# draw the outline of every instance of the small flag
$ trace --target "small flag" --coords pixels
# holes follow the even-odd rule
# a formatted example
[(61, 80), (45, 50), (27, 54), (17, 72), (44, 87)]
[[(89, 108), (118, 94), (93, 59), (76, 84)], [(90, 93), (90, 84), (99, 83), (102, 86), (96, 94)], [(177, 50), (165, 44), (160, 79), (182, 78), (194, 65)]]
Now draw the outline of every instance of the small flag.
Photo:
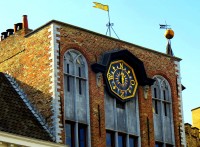
[(97, 8), (107, 11), (109, 10), (109, 6), (108, 5), (104, 5), (100, 3), (94, 2), (92, 2), (96, 5), (92, 7)]

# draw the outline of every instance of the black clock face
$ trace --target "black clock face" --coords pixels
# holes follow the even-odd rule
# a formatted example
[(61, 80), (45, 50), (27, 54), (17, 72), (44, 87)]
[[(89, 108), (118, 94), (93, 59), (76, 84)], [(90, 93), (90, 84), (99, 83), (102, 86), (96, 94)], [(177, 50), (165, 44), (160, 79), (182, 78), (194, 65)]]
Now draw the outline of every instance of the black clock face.
[(138, 85), (133, 68), (128, 65), (127, 63), (122, 60), (117, 60), (119, 61), (115, 61), (111, 62), (109, 68), (107, 72), (107, 78), (109, 85), (110, 88), (113, 93), (119, 97), (124, 100), (130, 98), (134, 97), (136, 89), (137, 89), (137, 85)]

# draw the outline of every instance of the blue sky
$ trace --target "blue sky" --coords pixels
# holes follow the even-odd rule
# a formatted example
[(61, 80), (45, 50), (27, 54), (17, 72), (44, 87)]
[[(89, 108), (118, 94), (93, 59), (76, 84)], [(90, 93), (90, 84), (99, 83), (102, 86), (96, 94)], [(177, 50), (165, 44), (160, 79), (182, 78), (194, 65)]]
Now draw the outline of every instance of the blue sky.
[[(185, 0), (129, 0), (98, 0), (97, 2), (109, 5), (111, 20), (114, 24), (113, 28), (121, 40), (123, 40), (142, 46), (161, 52), (165, 53), (166, 45), (167, 42), (164, 36), (164, 30), (159, 29), (159, 24), (168, 23), (175, 32), (175, 37), (171, 40), (172, 44), (172, 48), (175, 56), (182, 58), (181, 65), (181, 71), (182, 83), (187, 89), (182, 92), (183, 99), (184, 115), (185, 122), (192, 123), (191, 109), (195, 108), (200, 106), (200, 96), (198, 95), (200, 79), (199, 77), (200, 73), (199, 65), (200, 61), (199, 55), (200, 51), (200, 41), (199, 37), (200, 31), (200, 19), (198, 16), (200, 13), (200, 1), (198, 0), (191, 1)], [(107, 29), (106, 24), (108, 20), (106, 11), (105, 11), (91, 7), (94, 5), (92, 0), (17, 0), (7, 0), (5, 1), (1, 0), (0, 3), (0, 31), (2, 32), (9, 28), (13, 28), (14, 23), (22, 22), (22, 15), (28, 15), (29, 24), (29, 28), (35, 29), (53, 19), (61, 21), (97, 32), (105, 35)]]

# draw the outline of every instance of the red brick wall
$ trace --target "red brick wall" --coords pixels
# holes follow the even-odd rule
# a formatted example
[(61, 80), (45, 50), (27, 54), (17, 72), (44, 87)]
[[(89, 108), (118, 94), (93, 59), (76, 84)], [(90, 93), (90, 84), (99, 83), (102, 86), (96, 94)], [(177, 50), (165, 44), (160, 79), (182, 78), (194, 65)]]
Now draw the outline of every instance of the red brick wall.
[[(161, 75), (167, 79), (170, 84), (172, 92), (174, 120), (175, 136), (176, 146), (179, 147), (179, 132), (178, 127), (180, 123), (179, 116), (179, 106), (177, 96), (176, 83), (175, 68), (174, 61), (178, 59), (169, 57), (159, 53), (130, 44), (98, 35), (81, 30), (76, 29), (69, 26), (62, 26), (60, 30), (61, 34), (61, 56), (66, 51), (71, 48), (76, 49), (82, 53), (85, 57), (87, 59), (89, 72), (90, 103), (91, 123), (91, 134), (92, 146), (96, 146), (101, 147), (105, 146), (105, 122), (104, 99), (104, 87), (97, 88), (96, 81), (96, 75), (91, 69), (91, 64), (92, 64), (100, 60), (100, 56), (105, 52), (116, 48), (123, 49), (127, 49), (131, 52), (138, 58), (143, 61), (148, 77), (152, 77), (155, 75)], [(149, 91), (148, 100), (144, 99), (143, 93), (143, 89), (140, 85), (138, 89), (139, 99), (140, 123), (142, 146), (154, 146), (154, 140), (153, 117), (152, 109), (151, 88)], [(99, 135), (98, 120), (96, 113), (98, 105), (100, 105), (102, 118), (101, 123), (101, 136)], [(149, 132), (150, 134), (148, 141), (147, 117), (149, 120), (149, 125), (150, 129)], [(63, 65), (61, 63), (61, 71)], [(63, 94), (61, 97), (63, 98)]]

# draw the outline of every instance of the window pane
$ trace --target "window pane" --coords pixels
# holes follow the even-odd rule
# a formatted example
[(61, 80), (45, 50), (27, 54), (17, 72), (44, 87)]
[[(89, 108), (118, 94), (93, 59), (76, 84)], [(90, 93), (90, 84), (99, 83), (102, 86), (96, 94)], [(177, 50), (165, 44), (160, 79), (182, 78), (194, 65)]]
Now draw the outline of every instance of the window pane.
[(69, 64), (67, 64), (67, 73), (69, 73)]
[(73, 86), (74, 84), (73, 85), (74, 81), (73, 83), (73, 77), (71, 77), (67, 75), (65, 75), (64, 78), (65, 82), (64, 80), (65, 91), (68, 92), (72, 91)]
[(111, 140), (111, 134), (110, 133), (106, 133), (106, 145), (107, 147), (111, 147), (112, 142), (111, 144), (112, 141)]
[(154, 99), (155, 104), (155, 108), (153, 109), (155, 109), (155, 113), (158, 114), (158, 102), (155, 100)]
[(170, 95), (168, 90), (164, 90), (166, 91), (166, 100), (169, 101), (170, 101), (170, 96), (169, 98)]
[(155, 147), (163, 147), (162, 143), (160, 143), (156, 142)]
[(168, 104), (164, 103), (164, 110), (165, 116), (168, 116), (167, 105)]
[(86, 89), (87, 91), (86, 86), (86, 81), (84, 80), (78, 79), (77, 77), (76, 82), (76, 91), (78, 95), (82, 96), (86, 96)]
[(86, 147), (86, 127), (85, 126), (79, 125), (79, 147)]
[(74, 146), (73, 145), (73, 129), (74, 131), (73, 126), (74, 125), (70, 124), (67, 123), (65, 127), (66, 127), (66, 144), (70, 147)]
[(137, 138), (135, 137), (129, 137), (129, 147), (136, 147), (137, 145)]
[(67, 77), (67, 86), (66, 84), (67, 88), (67, 91), (70, 92), (70, 79), (68, 75)]
[(166, 99), (166, 92), (167, 91), (163, 90), (163, 95), (165, 101)]
[(114, 142), (113, 144), (114, 141), (113, 138), (113, 133), (109, 132), (106, 132), (106, 147), (113, 147)]
[(120, 135), (119, 133), (118, 138), (118, 147), (125, 147), (126, 143), (125, 136), (124, 135)]
[(79, 94), (81, 95), (82, 94), (82, 90), (81, 79), (79, 79)]
[(164, 103), (164, 110), (165, 116), (171, 117), (169, 116), (171, 116), (170, 113), (170, 104), (168, 103)]
[(158, 89), (154, 88), (154, 98), (157, 98), (157, 90)]
[(118, 138), (118, 147), (123, 147), (123, 137), (119, 135)]

